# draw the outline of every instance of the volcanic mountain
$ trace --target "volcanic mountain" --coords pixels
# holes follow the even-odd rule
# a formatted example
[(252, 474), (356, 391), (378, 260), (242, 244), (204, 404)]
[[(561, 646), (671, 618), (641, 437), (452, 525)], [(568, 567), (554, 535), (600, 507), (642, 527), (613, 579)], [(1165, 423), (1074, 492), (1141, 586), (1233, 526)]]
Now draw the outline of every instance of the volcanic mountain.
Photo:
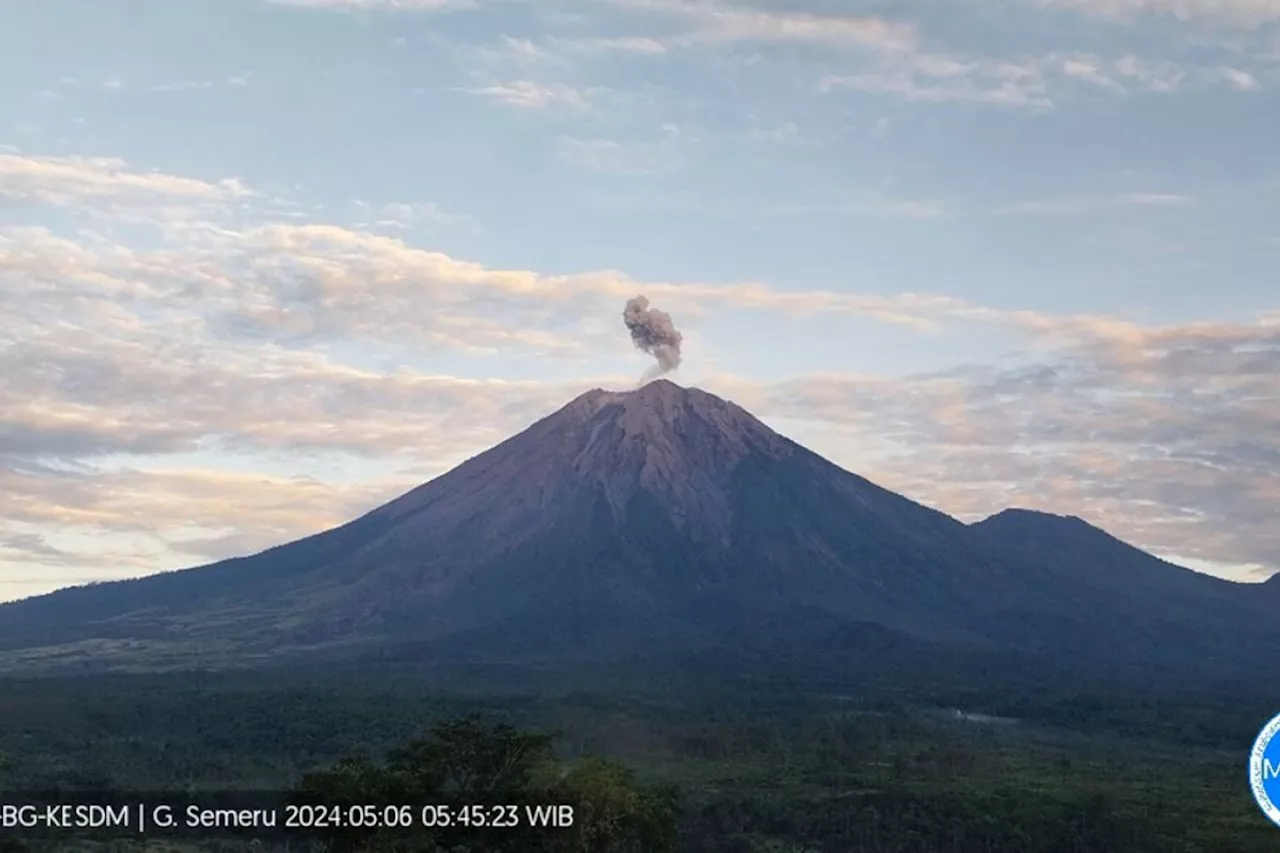
[(763, 644), (802, 650), (877, 634), (913, 643), (981, 648), (1027, 648), (1088, 657), (1234, 659), (1243, 648), (1277, 648), (1277, 632), (1264, 627), (1267, 595), (1160, 562), (1077, 520), (1013, 510), (971, 527), (849, 473), (773, 431), (743, 409), (712, 394), (660, 380), (630, 392), (590, 391), (501, 444), (347, 525), (258, 554), (138, 580), (79, 587), (0, 607), (0, 651), (11, 661), (150, 659), (176, 666), (324, 653), (369, 654), (396, 647), (444, 660), (627, 654), (639, 650)]

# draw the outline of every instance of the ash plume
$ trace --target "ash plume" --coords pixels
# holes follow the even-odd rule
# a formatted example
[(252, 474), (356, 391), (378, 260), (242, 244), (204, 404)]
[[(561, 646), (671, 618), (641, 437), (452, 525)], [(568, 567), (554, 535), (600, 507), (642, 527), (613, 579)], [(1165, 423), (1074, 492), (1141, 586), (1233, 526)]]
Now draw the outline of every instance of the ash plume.
[(682, 334), (675, 328), (671, 316), (665, 312), (651, 308), (648, 298), (641, 295), (627, 301), (623, 314), (623, 318), (636, 348), (654, 356), (657, 363), (647, 371), (641, 381), (643, 383), (678, 368), (681, 362)]

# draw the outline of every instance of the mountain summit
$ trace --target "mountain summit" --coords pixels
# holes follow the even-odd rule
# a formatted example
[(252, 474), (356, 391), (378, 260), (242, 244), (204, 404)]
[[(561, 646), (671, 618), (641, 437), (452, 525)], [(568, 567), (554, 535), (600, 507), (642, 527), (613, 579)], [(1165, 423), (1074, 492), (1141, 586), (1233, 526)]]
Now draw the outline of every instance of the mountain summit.
[[(603, 512), (622, 525), (641, 494), (660, 505), (675, 528), (703, 541), (723, 541), (728, 534), (730, 509), (727, 488), (735, 467), (748, 457), (783, 459), (794, 447), (738, 406), (700, 390), (682, 388), (667, 380), (657, 380), (630, 392), (589, 391), (511, 439), (373, 513), (375, 517), (410, 525), (415, 536), (428, 536), (443, 543), (468, 524), (483, 526), (489, 533), (485, 540), (499, 552), (537, 535), (585, 500), (600, 499), (590, 512)], [(428, 524), (412, 524), (415, 518)]]
[(872, 626), (916, 641), (978, 647), (1025, 647), (1088, 656), (1222, 656), (1238, 646), (1261, 610), (1245, 589), (1159, 562), (1083, 523), (1014, 511), (970, 527), (844, 470), (775, 432), (739, 406), (708, 393), (660, 379), (629, 392), (589, 391), (522, 432), (401, 497), (339, 528), (247, 557), (139, 580), (76, 588), (0, 607), (0, 646), (12, 659), (143, 657), (176, 666), (345, 650), (358, 655), (406, 645), (436, 659), (631, 653), (639, 649), (767, 643), (799, 649)]

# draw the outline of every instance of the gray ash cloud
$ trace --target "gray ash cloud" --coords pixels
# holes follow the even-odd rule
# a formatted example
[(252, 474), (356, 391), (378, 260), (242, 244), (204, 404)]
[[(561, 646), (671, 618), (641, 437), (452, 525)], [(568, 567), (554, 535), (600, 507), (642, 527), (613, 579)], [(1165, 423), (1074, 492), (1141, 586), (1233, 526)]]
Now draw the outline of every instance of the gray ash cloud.
[(644, 382), (678, 368), (681, 362), (682, 335), (675, 327), (670, 315), (665, 312), (651, 308), (648, 298), (641, 295), (627, 301), (623, 314), (623, 318), (636, 348), (653, 356), (657, 362), (645, 375)]

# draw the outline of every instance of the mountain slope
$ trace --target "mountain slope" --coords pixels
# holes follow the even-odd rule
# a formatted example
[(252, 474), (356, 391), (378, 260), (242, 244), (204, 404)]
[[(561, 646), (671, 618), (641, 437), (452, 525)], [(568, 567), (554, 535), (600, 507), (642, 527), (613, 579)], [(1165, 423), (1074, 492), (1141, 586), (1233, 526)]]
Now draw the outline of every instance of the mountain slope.
[[(239, 662), (295, 654), (383, 652), (392, 647), (439, 659), (625, 654), (638, 649), (760, 644), (800, 650), (844, 636), (869, 636), (867, 625), (927, 643), (1016, 646), (1097, 655), (1119, 650), (1140, 658), (1170, 653), (1219, 655), (1239, 629), (1206, 643), (1198, 628), (1238, 623), (1254, 604), (1229, 585), (1185, 578), (1173, 567), (1151, 565), (1095, 536), (1078, 536), (1014, 513), (970, 527), (849, 473), (774, 432), (740, 407), (704, 392), (659, 380), (633, 392), (590, 391), (510, 439), (345, 526), (256, 555), (147, 579), (75, 589), (0, 607), (0, 647), (27, 661), (162, 658), (170, 665)], [(1107, 579), (1109, 562), (1140, 565), (1119, 587)], [(1127, 613), (1116, 594), (1150, 586)], [(1082, 554), (1082, 574), (1075, 576), (1071, 553)]]
[[(1180, 567), (1141, 551), (1079, 518), (1011, 508), (970, 526), (987, 550), (1019, 565), (1036, 568), (1045, 579), (1044, 597), (1035, 611), (1000, 614), (990, 622), (985, 635), (996, 641), (1117, 657), (1210, 658), (1220, 663), (1240, 661), (1250, 653), (1275, 646), (1277, 632), (1271, 627), (1270, 610), (1256, 585), (1234, 583)], [(1066, 623), (1066, 614), (1075, 612), (1075, 624)]]
[[(1186, 617), (1215, 615), (1215, 605), (1224, 606), (1239, 600), (1250, 591), (1249, 585), (1236, 584), (1169, 563), (1130, 545), (1079, 518), (1019, 509), (1008, 509), (970, 526), (987, 546), (1016, 556), (1018, 563), (1041, 566), (1058, 578), (1103, 593), (1140, 601), (1149, 607), (1171, 608)], [(1182, 610), (1190, 605), (1195, 611)]]

